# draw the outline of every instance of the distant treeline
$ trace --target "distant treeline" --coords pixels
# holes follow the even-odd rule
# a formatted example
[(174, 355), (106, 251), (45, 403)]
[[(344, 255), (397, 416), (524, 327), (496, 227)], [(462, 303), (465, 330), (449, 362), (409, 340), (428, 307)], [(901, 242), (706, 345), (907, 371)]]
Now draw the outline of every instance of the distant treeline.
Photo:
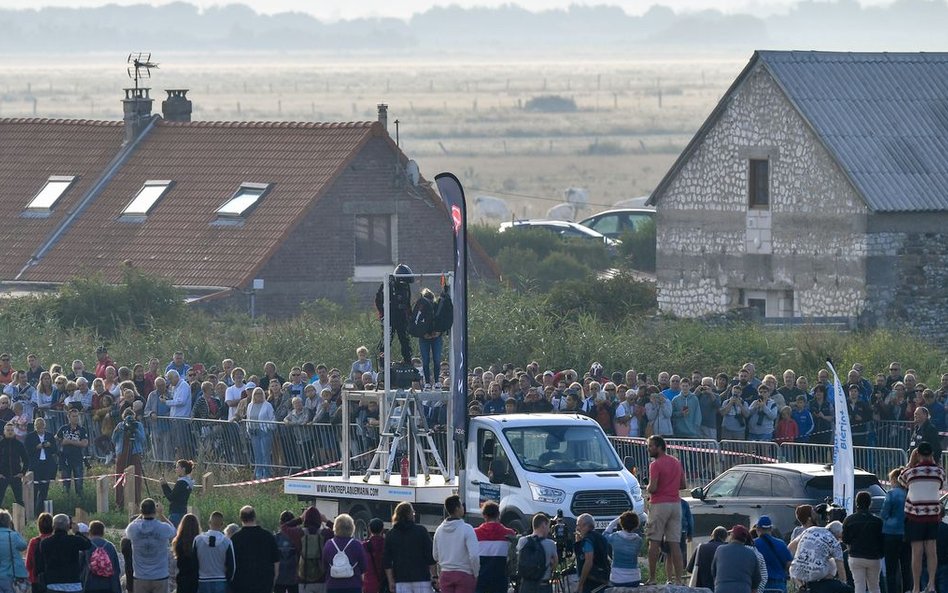
[(513, 51), (559, 53), (712, 47), (745, 51), (765, 47), (770, 48), (916, 51), (943, 49), (944, 32), (948, 29), (948, 2), (944, 0), (901, 0), (885, 6), (863, 6), (851, 0), (824, 2), (804, 0), (784, 14), (761, 18), (745, 14), (725, 14), (714, 10), (678, 14), (665, 6), (654, 6), (641, 16), (633, 16), (614, 6), (573, 6), (567, 9), (531, 12), (512, 4), (494, 8), (437, 7), (407, 19), (377, 18), (324, 22), (303, 13), (258, 14), (247, 6), (236, 4), (204, 9), (180, 1), (156, 7), (147, 5), (0, 10), (0, 53), (115, 51), (145, 48), (156, 51), (290, 51), (307, 50), (345, 52), (388, 51), (408, 54), (451, 51), (488, 53)]

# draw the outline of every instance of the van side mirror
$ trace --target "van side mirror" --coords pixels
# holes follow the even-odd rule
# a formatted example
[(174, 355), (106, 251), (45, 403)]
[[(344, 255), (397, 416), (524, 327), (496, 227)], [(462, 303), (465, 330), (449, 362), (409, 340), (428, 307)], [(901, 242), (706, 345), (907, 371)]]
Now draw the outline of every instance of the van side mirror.
[(637, 475), (637, 470), (633, 456), (625, 456), (623, 460), (623, 465), (628, 471), (634, 475)]
[(697, 487), (691, 490), (691, 494), (692, 498), (699, 500), (703, 500), (705, 498), (705, 494), (702, 487)]

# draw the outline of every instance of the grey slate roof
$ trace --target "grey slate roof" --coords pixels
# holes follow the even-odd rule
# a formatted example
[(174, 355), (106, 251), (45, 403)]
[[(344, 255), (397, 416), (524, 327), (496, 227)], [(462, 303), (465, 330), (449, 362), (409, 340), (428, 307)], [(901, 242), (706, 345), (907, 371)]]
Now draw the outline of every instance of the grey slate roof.
[(948, 53), (862, 53), (758, 51), (715, 110), (652, 195), (650, 202), (654, 202), (726, 106), (729, 97), (758, 62), (763, 64), (842, 169), (871, 210), (879, 212), (937, 211), (948, 210)]

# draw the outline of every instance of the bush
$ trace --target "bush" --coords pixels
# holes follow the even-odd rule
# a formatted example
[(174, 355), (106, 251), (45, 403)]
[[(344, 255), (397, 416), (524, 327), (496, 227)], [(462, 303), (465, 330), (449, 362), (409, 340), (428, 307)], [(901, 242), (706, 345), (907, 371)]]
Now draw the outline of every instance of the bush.
[(556, 113), (573, 112), (577, 111), (577, 106), (574, 99), (557, 95), (545, 95), (532, 98), (526, 101), (524, 107), (525, 111)]
[(548, 301), (549, 307), (566, 317), (583, 314), (592, 315), (603, 321), (619, 321), (627, 317), (640, 315), (654, 309), (656, 300), (655, 286), (649, 283), (638, 281), (630, 275), (621, 273), (604, 280), (596, 282), (572, 280), (559, 283), (552, 287)]
[(620, 238), (619, 252), (633, 269), (651, 272), (656, 271), (656, 251), (657, 247), (656, 228), (654, 219), (643, 222), (636, 226), (635, 230), (623, 233)]

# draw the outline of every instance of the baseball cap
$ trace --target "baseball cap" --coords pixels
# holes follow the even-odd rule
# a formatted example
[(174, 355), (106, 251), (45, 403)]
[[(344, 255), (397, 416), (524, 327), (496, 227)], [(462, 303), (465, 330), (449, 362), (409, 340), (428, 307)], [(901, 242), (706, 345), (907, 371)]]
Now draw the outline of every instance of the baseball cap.
[(546, 370), (543, 374), (544, 377), (549, 376), (551, 377), (555, 375), (554, 374), (553, 371), (549, 370)]
[(88, 533), (90, 529), (88, 524), (79, 522), (77, 525), (77, 529), (78, 533), (82, 533), (84, 534)]
[(745, 526), (738, 524), (733, 527), (728, 533), (738, 540), (746, 542), (750, 537), (749, 531)]
[(767, 515), (761, 515), (757, 522), (757, 527), (765, 529), (772, 528), (773, 524), (771, 518)]
[(245, 384), (245, 391), (251, 391), (256, 388), (256, 384), (252, 382), (249, 382)]

